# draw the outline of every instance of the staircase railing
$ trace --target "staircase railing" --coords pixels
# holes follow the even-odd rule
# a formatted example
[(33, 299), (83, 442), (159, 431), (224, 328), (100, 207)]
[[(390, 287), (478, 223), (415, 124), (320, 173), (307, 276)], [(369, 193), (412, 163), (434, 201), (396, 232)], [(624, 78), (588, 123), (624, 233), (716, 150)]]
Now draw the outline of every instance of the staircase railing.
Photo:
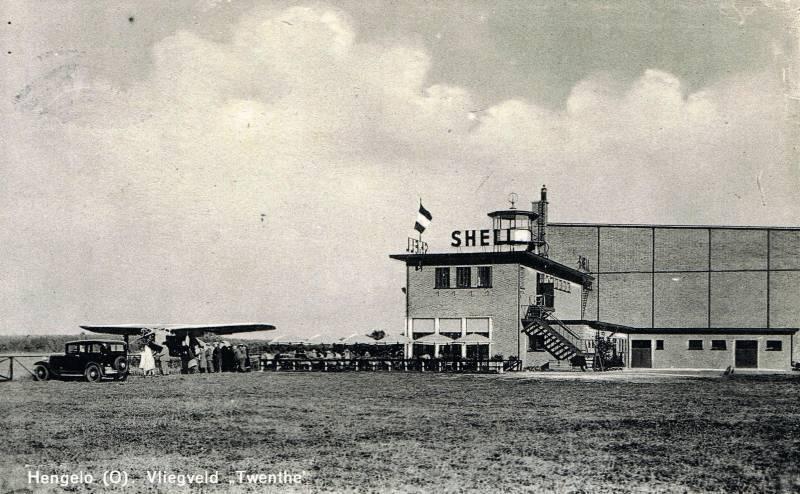
[[(533, 304), (528, 307), (523, 322), (523, 332), (529, 334), (543, 332), (558, 342), (555, 348), (551, 348), (545, 347), (549, 353), (559, 360), (563, 360), (572, 356), (579, 355), (585, 355), (586, 351), (583, 340), (570, 330), (566, 325), (553, 315), (553, 309), (549, 307), (545, 307), (540, 305)], [(557, 351), (559, 345), (569, 351), (561, 352)]]
[(584, 347), (584, 339), (577, 335), (559, 319), (551, 313), (546, 321), (549, 322), (555, 322), (560, 330), (556, 329), (553, 331), (559, 334), (571, 344), (577, 348), (580, 353), (585, 353), (586, 349)]

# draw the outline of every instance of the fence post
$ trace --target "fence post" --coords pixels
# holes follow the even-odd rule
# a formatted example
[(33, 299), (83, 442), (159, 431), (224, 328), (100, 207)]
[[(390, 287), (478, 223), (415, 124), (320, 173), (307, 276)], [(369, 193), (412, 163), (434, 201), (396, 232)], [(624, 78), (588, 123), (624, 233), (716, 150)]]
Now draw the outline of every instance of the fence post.
[(14, 358), (12, 355), (9, 359), (9, 381), (13, 381), (13, 368)]

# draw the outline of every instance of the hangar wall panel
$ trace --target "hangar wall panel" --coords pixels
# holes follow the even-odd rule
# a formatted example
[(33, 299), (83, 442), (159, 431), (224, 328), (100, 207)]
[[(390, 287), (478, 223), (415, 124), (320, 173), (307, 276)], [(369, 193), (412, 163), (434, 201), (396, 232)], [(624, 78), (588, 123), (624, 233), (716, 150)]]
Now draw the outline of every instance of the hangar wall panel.
[(597, 272), (597, 243), (598, 229), (595, 227), (583, 227), (559, 226), (555, 225), (548, 228), (547, 235), (547, 240), (550, 247), (549, 255), (551, 259), (570, 267), (575, 268), (577, 264), (578, 257), (581, 256), (588, 258), (591, 272)]
[(767, 230), (721, 229), (713, 228), (711, 232), (711, 270), (760, 270), (767, 269)]
[(623, 227), (601, 227), (600, 232), (599, 272), (642, 271), (650, 271), (652, 267), (652, 228)]
[[(800, 271), (787, 271), (783, 272), (770, 272), (770, 326), (777, 328), (787, 327), (790, 328), (800, 328)], [(800, 333), (796, 336), (800, 339)]]
[(745, 327), (767, 327), (767, 272), (711, 272), (711, 323), (712, 327), (740, 328)]
[(770, 269), (800, 269), (800, 231), (792, 230), (775, 230), (770, 232)]
[[(658, 327), (707, 326), (709, 309), (712, 327), (800, 327), (800, 229), (774, 230), (763, 228), (689, 227), (631, 227), (623, 225), (582, 225), (576, 226), (554, 225), (549, 229), (552, 258), (570, 266), (586, 251), (596, 280), (595, 287), (588, 300), (585, 318), (649, 328), (653, 320)], [(667, 292), (671, 277), (680, 276), (687, 283), (683, 294)], [(629, 278), (638, 289), (622, 286), (619, 282), (621, 273), (612, 276), (609, 272), (639, 272), (642, 276)], [(648, 276), (654, 276), (655, 301), (650, 321), (646, 312), (652, 296), (646, 286)], [(766, 289), (767, 269), (770, 269), (769, 320), (767, 324), (767, 296)], [(697, 271), (697, 276), (685, 277), (677, 271)], [(600, 241), (599, 259), (595, 242)], [(664, 272), (651, 275), (653, 269)], [(709, 308), (709, 294), (714, 297)], [(709, 291), (708, 279), (710, 275), (712, 280)]]
[(656, 271), (704, 271), (709, 269), (709, 231), (705, 229), (665, 228), (655, 228), (655, 247), (654, 251)]
[(652, 279), (650, 273), (629, 273), (625, 274), (602, 274), (598, 283), (599, 291), (599, 319), (603, 321), (637, 327), (650, 327), (652, 319), (652, 310), (651, 306), (652, 294)]
[(654, 326), (659, 328), (698, 327), (708, 327), (708, 273), (684, 273), (656, 273), (654, 283), (655, 290), (654, 303)]

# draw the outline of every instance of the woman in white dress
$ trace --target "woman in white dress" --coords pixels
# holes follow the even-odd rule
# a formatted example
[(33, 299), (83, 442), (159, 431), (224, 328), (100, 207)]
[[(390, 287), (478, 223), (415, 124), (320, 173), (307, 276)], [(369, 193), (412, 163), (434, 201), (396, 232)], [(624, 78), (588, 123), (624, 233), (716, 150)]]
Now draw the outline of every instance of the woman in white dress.
[(145, 345), (142, 350), (140, 363), (139, 367), (143, 370), (145, 376), (154, 375), (155, 363), (152, 351), (148, 345)]

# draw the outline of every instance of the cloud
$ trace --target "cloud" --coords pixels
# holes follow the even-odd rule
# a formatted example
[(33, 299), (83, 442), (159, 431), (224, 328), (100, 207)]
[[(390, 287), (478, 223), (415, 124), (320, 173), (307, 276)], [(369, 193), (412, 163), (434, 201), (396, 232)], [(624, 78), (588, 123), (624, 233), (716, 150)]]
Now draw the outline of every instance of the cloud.
[(525, 99), (504, 100), (480, 109), (470, 88), (427, 81), (435, 61), (417, 40), (361, 42), (355, 24), (345, 13), (323, 5), (280, 10), (258, 9), (241, 19), (225, 42), (209, 40), (181, 30), (155, 44), (150, 75), (123, 88), (97, 78), (89, 62), (75, 54), (71, 63), (46, 68), (19, 93), (2, 129), (17, 136), (3, 164), (6, 180), (0, 238), (5, 253), (0, 265), (9, 276), (0, 310), (7, 328), (54, 328), (66, 321), (136, 319), (175, 320), (262, 319), (302, 331), (319, 332), (321, 326), (343, 333), (380, 327), (397, 331), (402, 325), (402, 270), (385, 256), (402, 248), (414, 214), (417, 194), (423, 194), (436, 219), (430, 238), (435, 249), (446, 248), (449, 230), (479, 222), (514, 189), (524, 197), (545, 181), (551, 189), (555, 219), (578, 221), (701, 223), (797, 223), (798, 170), (789, 157), (780, 89), (768, 74), (739, 74), (689, 94), (676, 76), (652, 68), (633, 81), (616, 81), (612, 74), (593, 74), (574, 86), (562, 109), (551, 109)]

